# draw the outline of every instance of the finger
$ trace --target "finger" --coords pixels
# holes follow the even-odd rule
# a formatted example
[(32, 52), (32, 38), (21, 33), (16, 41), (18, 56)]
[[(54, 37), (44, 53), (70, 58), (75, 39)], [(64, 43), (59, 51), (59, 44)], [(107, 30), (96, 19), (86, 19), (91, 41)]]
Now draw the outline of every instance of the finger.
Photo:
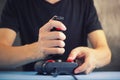
[(53, 40), (57, 39), (61, 40), (65, 40), (66, 38), (65, 34), (63, 32), (59, 32), (55, 31), (53, 32), (47, 32), (43, 35), (41, 36), (40, 34), (40, 38), (43, 40)]
[(77, 74), (83, 72), (85, 72), (87, 69), (87, 67), (88, 69), (90, 65), (89, 60), (89, 59), (86, 55), (85, 57), (85, 59), (84, 63), (77, 68), (76, 68), (74, 72)]
[(74, 60), (78, 57), (81, 58), (79, 57), (83, 57), (84, 53), (81, 52), (83, 51), (78, 48), (76, 48), (72, 50), (68, 58), (68, 60), (71, 59), (69, 60)]
[(66, 31), (66, 27), (62, 22), (54, 20), (51, 20), (49, 21), (52, 28), (50, 30), (54, 27), (62, 30), (62, 31)]
[(79, 67), (75, 69), (74, 73), (76, 74), (86, 71), (86, 70), (88, 67), (87, 63), (83, 63), (83, 64), (79, 66)]
[(92, 66), (88, 68), (85, 72), (87, 74), (91, 73), (95, 68), (95, 66)]
[(59, 21), (53, 20), (51, 20), (43, 26), (43, 27), (39, 30), (44, 32), (47, 31), (51, 31), (51, 28), (52, 30), (55, 26), (55, 28), (59, 28), (63, 31), (67, 30), (66, 29), (65, 25), (61, 22)]
[(64, 48), (46, 48), (45, 50), (44, 48), (44, 53), (47, 54), (62, 54), (66, 51), (65, 50)]
[(43, 43), (44, 47), (50, 47), (48, 48), (56, 47), (56, 46), (61, 48), (65, 46), (65, 42), (61, 40), (46, 40), (48, 41), (44, 41), (44, 45)]
[(67, 59), (68, 60), (75, 60), (78, 54), (77, 51), (73, 50), (72, 50)]

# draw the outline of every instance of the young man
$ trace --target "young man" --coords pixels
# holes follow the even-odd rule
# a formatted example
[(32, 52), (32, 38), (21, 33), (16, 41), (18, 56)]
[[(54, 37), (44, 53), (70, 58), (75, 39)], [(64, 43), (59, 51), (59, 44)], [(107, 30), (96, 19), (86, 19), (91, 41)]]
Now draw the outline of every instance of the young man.
[[(110, 62), (111, 58), (111, 53), (107, 44), (105, 36), (100, 24), (98, 20), (97, 14), (93, 3), (93, 0), (7, 0), (6, 5), (4, 9), (1, 17), (0, 30), (0, 67), (16, 67), (25, 65), (24, 66), (23, 70), (33, 70), (34, 64), (35, 61), (43, 59), (47, 56), (51, 54), (62, 54), (61, 60), (73, 60), (78, 59), (78, 60), (84, 57), (84, 62), (82, 65), (75, 69), (75, 73), (85, 72), (86, 74), (91, 73), (93, 69), (105, 66), (106, 65)], [(21, 42), (22, 42), (22, 46), (12, 46), (13, 43), (15, 39), (17, 32), (20, 32)], [(61, 17), (65, 19), (61, 21), (58, 21), (52, 20), (52, 17), (56, 15)], [(87, 39), (89, 39), (93, 47), (94, 48), (89, 48), (87, 44)], [(52, 31), (50, 30), (54, 28), (53, 27), (59, 28), (63, 31)]]

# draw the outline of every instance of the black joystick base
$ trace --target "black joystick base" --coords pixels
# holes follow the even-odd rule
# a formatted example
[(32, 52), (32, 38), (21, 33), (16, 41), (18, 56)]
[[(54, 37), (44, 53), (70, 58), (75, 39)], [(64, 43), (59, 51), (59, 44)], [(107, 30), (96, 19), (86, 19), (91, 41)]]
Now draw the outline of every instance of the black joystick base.
[(53, 60), (48, 60), (44, 62), (37, 62), (35, 65), (35, 70), (39, 73), (37, 74), (48, 75), (55, 75), (53, 76), (57, 75), (56, 76), (59, 74), (62, 75), (62, 74), (66, 75), (70, 74), (74, 74), (74, 71), (76, 67), (77, 69), (78, 65), (76, 62), (72, 61), (63, 62), (60, 60), (55, 60), (57, 61)]

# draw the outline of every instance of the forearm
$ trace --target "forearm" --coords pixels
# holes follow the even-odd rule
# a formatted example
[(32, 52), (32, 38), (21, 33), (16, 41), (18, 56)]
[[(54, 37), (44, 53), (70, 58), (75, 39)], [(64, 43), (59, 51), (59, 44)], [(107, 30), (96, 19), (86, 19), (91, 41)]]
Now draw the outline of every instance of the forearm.
[(106, 38), (104, 33), (103, 30), (97, 30), (89, 34), (89, 39), (92, 44), (93, 47), (95, 51), (94, 53), (96, 61), (97, 61), (96, 64), (97, 62), (97, 67), (101, 67), (110, 63), (111, 59), (111, 52), (109, 46), (108, 46)]
[[(46, 56), (52, 54), (63, 54), (65, 50), (64, 49), (65, 44), (64, 41), (66, 38), (65, 34), (64, 33), (59, 31), (55, 31), (51, 32), (51, 29), (53, 29), (55, 25), (57, 29), (58, 28), (59, 28), (63, 31), (67, 30), (66, 29), (65, 25), (59, 21), (54, 20), (50, 20), (49, 22), (42, 26), (39, 30), (38, 38), (38, 42), (36, 42), (32, 44), (22, 46), (18, 47), (15, 47), (11, 46), (13, 43), (16, 36), (16, 35), (15, 31), (14, 31), (10, 29), (0, 29), (0, 67), (15, 67), (23, 65), (28, 63), (33, 62), (37, 60), (43, 59)], [(55, 47), (58, 46), (60, 47)]]
[(33, 62), (40, 59), (41, 58), (43, 58), (43, 54), (42, 53), (38, 55), (39, 51), (38, 53), (38, 47), (39, 49), (38, 44), (37, 42), (32, 44), (16, 47), (8, 46), (0, 44), (0, 67), (3, 68), (8, 68), (6, 67), (11, 68), (9, 67), (14, 68), (20, 66), (21, 66), (28, 63)]
[(99, 47), (95, 49), (94, 56), (96, 60), (96, 64), (97, 62), (96, 67), (97, 68), (99, 68), (104, 66), (110, 63), (111, 59), (111, 52), (108, 47), (106, 47), (102, 46), (104, 47)]

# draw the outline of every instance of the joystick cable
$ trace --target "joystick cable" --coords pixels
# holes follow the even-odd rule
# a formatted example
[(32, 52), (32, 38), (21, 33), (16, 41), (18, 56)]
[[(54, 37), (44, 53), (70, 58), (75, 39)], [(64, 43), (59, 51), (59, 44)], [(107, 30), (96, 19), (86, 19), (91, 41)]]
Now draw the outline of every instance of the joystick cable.
[[(62, 73), (58, 73), (57, 69), (55, 67), (52, 72), (53, 72), (52, 75), (54, 77), (56, 77)], [(76, 76), (74, 74), (68, 73), (66, 73), (70, 75), (75, 79), (73, 80), (78, 80)]]
[(70, 75), (75, 79), (73, 80), (78, 80), (76, 76), (73, 74)]

